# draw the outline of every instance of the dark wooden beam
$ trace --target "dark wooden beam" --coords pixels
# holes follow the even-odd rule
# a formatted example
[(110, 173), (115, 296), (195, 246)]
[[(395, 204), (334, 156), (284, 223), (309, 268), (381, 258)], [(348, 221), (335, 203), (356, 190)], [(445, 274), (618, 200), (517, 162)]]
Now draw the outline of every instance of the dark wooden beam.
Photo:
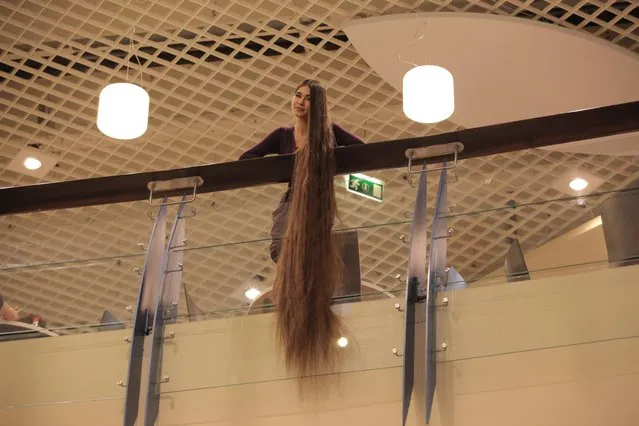
[[(597, 108), (429, 136), (405, 139), (341, 148), (337, 150), (337, 173), (342, 174), (401, 167), (407, 164), (405, 153), (407, 149), (460, 141), (465, 147), (460, 159), (469, 158), (534, 148), (639, 131), (639, 101)], [(287, 155), (161, 171), (139, 173), (7, 188), (0, 189), (0, 215), (144, 200), (149, 197), (148, 182), (200, 175), (204, 181), (197, 193), (221, 191), (288, 181), (292, 169), (293, 155)]]

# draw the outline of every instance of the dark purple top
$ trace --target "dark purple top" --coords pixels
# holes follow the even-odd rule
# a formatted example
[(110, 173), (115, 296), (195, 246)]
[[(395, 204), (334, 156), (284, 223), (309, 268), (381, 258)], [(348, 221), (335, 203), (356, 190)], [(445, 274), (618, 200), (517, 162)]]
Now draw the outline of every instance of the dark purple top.
[[(241, 160), (253, 158), (259, 158), (271, 154), (290, 154), (295, 151), (294, 134), (294, 128), (291, 126), (278, 128), (265, 137), (262, 141), (252, 148), (241, 155), (239, 159)], [(332, 126), (337, 146), (347, 146), (351, 145), (364, 144), (364, 141), (347, 131), (337, 124), (333, 123)]]

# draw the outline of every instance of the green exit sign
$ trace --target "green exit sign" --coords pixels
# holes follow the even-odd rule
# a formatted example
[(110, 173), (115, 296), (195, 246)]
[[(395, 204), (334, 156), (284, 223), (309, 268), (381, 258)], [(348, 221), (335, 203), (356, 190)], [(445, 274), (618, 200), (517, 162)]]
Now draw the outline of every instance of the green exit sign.
[(345, 182), (346, 188), (349, 192), (354, 193), (369, 199), (380, 202), (383, 202), (383, 188), (384, 184), (381, 180), (361, 174), (350, 174), (345, 177)]

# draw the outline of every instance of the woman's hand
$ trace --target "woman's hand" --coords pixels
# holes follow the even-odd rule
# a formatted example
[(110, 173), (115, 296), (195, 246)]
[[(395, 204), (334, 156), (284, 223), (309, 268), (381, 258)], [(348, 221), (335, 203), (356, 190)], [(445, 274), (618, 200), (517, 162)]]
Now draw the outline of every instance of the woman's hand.
[(16, 321), (19, 319), (19, 315), (17, 310), (5, 303), (0, 310), (0, 318), (1, 318), (6, 321)]

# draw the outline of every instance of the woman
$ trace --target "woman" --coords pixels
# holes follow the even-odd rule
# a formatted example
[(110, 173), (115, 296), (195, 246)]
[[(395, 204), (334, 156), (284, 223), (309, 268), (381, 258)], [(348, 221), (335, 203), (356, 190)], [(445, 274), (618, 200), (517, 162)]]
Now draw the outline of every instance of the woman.
[[(320, 120), (328, 120), (334, 137), (334, 146), (345, 146), (363, 144), (364, 141), (344, 129), (336, 123), (331, 123), (328, 114), (326, 91), (318, 81), (312, 80), (305, 80), (296, 88), (291, 103), (291, 109), (296, 123), (292, 126), (279, 127), (273, 131), (257, 145), (240, 156), (240, 160), (263, 157), (272, 154), (292, 154), (307, 144), (309, 132), (309, 112), (314, 104), (314, 109), (327, 112)], [(291, 193), (292, 181), (287, 190), (283, 195), (276, 209), (273, 213), (273, 225), (271, 231), (270, 255), (273, 261), (277, 262), (281, 248), (281, 241), (287, 221), (288, 211)], [(311, 100), (311, 92), (312, 88), (320, 95)]]
[(334, 147), (339, 146), (361, 144), (361, 140), (329, 120), (326, 91), (318, 81), (306, 80), (295, 91), (290, 107), (295, 117), (295, 126), (278, 128), (256, 146), (242, 155), (241, 159), (260, 157), (269, 154), (296, 154), (295, 164), (289, 186), (273, 216), (274, 221), (272, 231), (271, 258), (278, 263), (273, 292), (278, 334), (283, 347), (287, 366), (302, 377), (332, 367), (337, 358), (337, 340), (341, 334), (339, 318), (330, 310), (335, 286), (341, 278), (341, 261), (331, 233), (336, 212), (336, 200), (334, 188), (335, 164)]

